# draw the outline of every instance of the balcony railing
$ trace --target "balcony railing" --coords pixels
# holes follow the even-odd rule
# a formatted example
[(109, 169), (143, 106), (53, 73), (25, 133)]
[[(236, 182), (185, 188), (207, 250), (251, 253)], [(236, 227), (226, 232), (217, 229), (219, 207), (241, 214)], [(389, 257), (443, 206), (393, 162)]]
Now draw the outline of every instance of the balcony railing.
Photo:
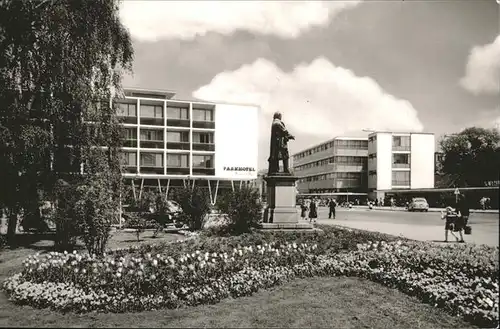
[(162, 118), (140, 117), (140, 123), (143, 124), (152, 125), (163, 126), (164, 124), (164, 119)]
[(215, 122), (211, 121), (193, 121), (193, 128), (213, 129), (215, 129)]
[(120, 120), (122, 123), (133, 124), (137, 124), (137, 116), (118, 116)]
[(404, 181), (392, 180), (392, 187), (395, 188), (399, 187), (404, 188), (410, 186), (410, 181)]
[(137, 173), (137, 166), (135, 165), (131, 165), (126, 164), (122, 165), (122, 171), (125, 173)]
[(167, 174), (172, 175), (189, 175), (190, 173), (190, 171), (188, 167), (167, 167)]
[(172, 127), (190, 127), (190, 120), (188, 119), (178, 119), (168, 118), (167, 116), (167, 126)]
[(141, 165), (140, 168), (140, 173), (151, 174), (163, 174), (164, 172), (164, 167), (162, 166), (156, 166), (150, 165), (152, 166), (145, 165)]
[(193, 143), (193, 150), (200, 151), (215, 151), (215, 144), (211, 143)]
[(393, 145), (392, 148), (393, 151), (410, 151), (411, 149), (412, 148), (408, 145), (404, 146), (397, 146)]
[(162, 140), (141, 140), (140, 143), (140, 147), (143, 148), (164, 148), (164, 141)]
[(215, 169), (213, 168), (193, 168), (193, 175), (202, 175), (211, 176), (215, 176)]
[(167, 141), (167, 149), (178, 150), (189, 150), (190, 148), (190, 143), (188, 142), (177, 142), (171, 141), (173, 142)]
[(410, 164), (408, 163), (393, 163), (392, 166), (394, 168), (410, 168)]
[(137, 147), (138, 144), (136, 139), (125, 139), (123, 142), (123, 146), (126, 147)]

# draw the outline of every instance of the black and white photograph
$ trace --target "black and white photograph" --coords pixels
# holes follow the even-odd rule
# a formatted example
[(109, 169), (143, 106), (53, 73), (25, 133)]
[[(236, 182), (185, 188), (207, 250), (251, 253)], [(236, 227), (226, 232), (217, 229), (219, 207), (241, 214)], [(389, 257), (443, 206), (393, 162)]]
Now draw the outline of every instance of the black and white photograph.
[(249, 328), (499, 328), (500, 150), (500, 5), (498, 0), (268, 0), (0, 0), (0, 327)]

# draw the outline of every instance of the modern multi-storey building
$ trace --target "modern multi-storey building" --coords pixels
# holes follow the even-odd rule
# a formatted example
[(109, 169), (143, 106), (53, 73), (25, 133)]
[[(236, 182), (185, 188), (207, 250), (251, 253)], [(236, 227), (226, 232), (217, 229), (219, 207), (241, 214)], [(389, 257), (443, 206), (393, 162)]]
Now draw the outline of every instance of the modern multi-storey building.
[(337, 137), (320, 144), (304, 150), (293, 155), (293, 166), (294, 174), (300, 177), (297, 188), (300, 194), (326, 193), (342, 195), (347, 193), (366, 194), (368, 185), (367, 178), (368, 138), (363, 138)]
[(170, 187), (186, 184), (186, 180), (194, 180), (196, 184), (209, 188), (212, 202), (215, 201), (219, 187), (253, 181), (257, 178), (258, 140), (258, 106), (186, 101), (172, 99), (176, 93), (165, 91), (126, 89), (124, 98), (118, 102), (119, 107), (118, 114), (123, 120), (123, 131), (124, 145), (122, 149), (124, 177), (129, 180), (135, 191), (136, 186), (141, 193), (143, 186), (155, 186), (167, 194)]
[(368, 181), (369, 197), (379, 199), (385, 197), (385, 193), (400, 190), (413, 190), (434, 188), (435, 160), (435, 139), (434, 134), (428, 133), (406, 133), (384, 132), (374, 132), (369, 135), (368, 140)]

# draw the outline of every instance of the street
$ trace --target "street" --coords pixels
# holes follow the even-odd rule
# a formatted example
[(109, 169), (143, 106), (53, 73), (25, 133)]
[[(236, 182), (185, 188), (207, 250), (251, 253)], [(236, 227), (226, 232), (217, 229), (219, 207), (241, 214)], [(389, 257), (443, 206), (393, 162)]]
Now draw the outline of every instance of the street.
[[(354, 228), (380, 232), (395, 235), (401, 235), (415, 240), (441, 242), (444, 240), (444, 221), (440, 218), (440, 213), (434, 212), (416, 212), (381, 210), (356, 209), (356, 208), (349, 209), (337, 207), (336, 220), (328, 219), (328, 208), (324, 207), (320, 207), (317, 222), (321, 224), (334, 225), (339, 225)], [(464, 235), (465, 241), (469, 243), (484, 244), (492, 246), (498, 246), (499, 232), (499, 217), (498, 213), (481, 214), (477, 213), (473, 213), (469, 218), (469, 224), (472, 228), (472, 235)], [(448, 240), (454, 242), (454, 237), (450, 234)]]

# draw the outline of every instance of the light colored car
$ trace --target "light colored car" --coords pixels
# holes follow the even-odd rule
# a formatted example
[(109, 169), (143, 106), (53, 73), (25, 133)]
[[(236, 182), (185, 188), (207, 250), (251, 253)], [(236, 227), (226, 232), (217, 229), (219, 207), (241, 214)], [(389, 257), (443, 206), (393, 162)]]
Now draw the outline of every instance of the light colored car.
[(409, 203), (408, 207), (408, 211), (412, 212), (413, 211), (423, 211), (427, 212), (429, 209), (429, 205), (426, 199), (424, 198), (413, 198), (411, 202)]
[(182, 209), (179, 204), (175, 201), (171, 200), (167, 200), (166, 203), (167, 203), (169, 212), (173, 213), (177, 213), (182, 212)]

